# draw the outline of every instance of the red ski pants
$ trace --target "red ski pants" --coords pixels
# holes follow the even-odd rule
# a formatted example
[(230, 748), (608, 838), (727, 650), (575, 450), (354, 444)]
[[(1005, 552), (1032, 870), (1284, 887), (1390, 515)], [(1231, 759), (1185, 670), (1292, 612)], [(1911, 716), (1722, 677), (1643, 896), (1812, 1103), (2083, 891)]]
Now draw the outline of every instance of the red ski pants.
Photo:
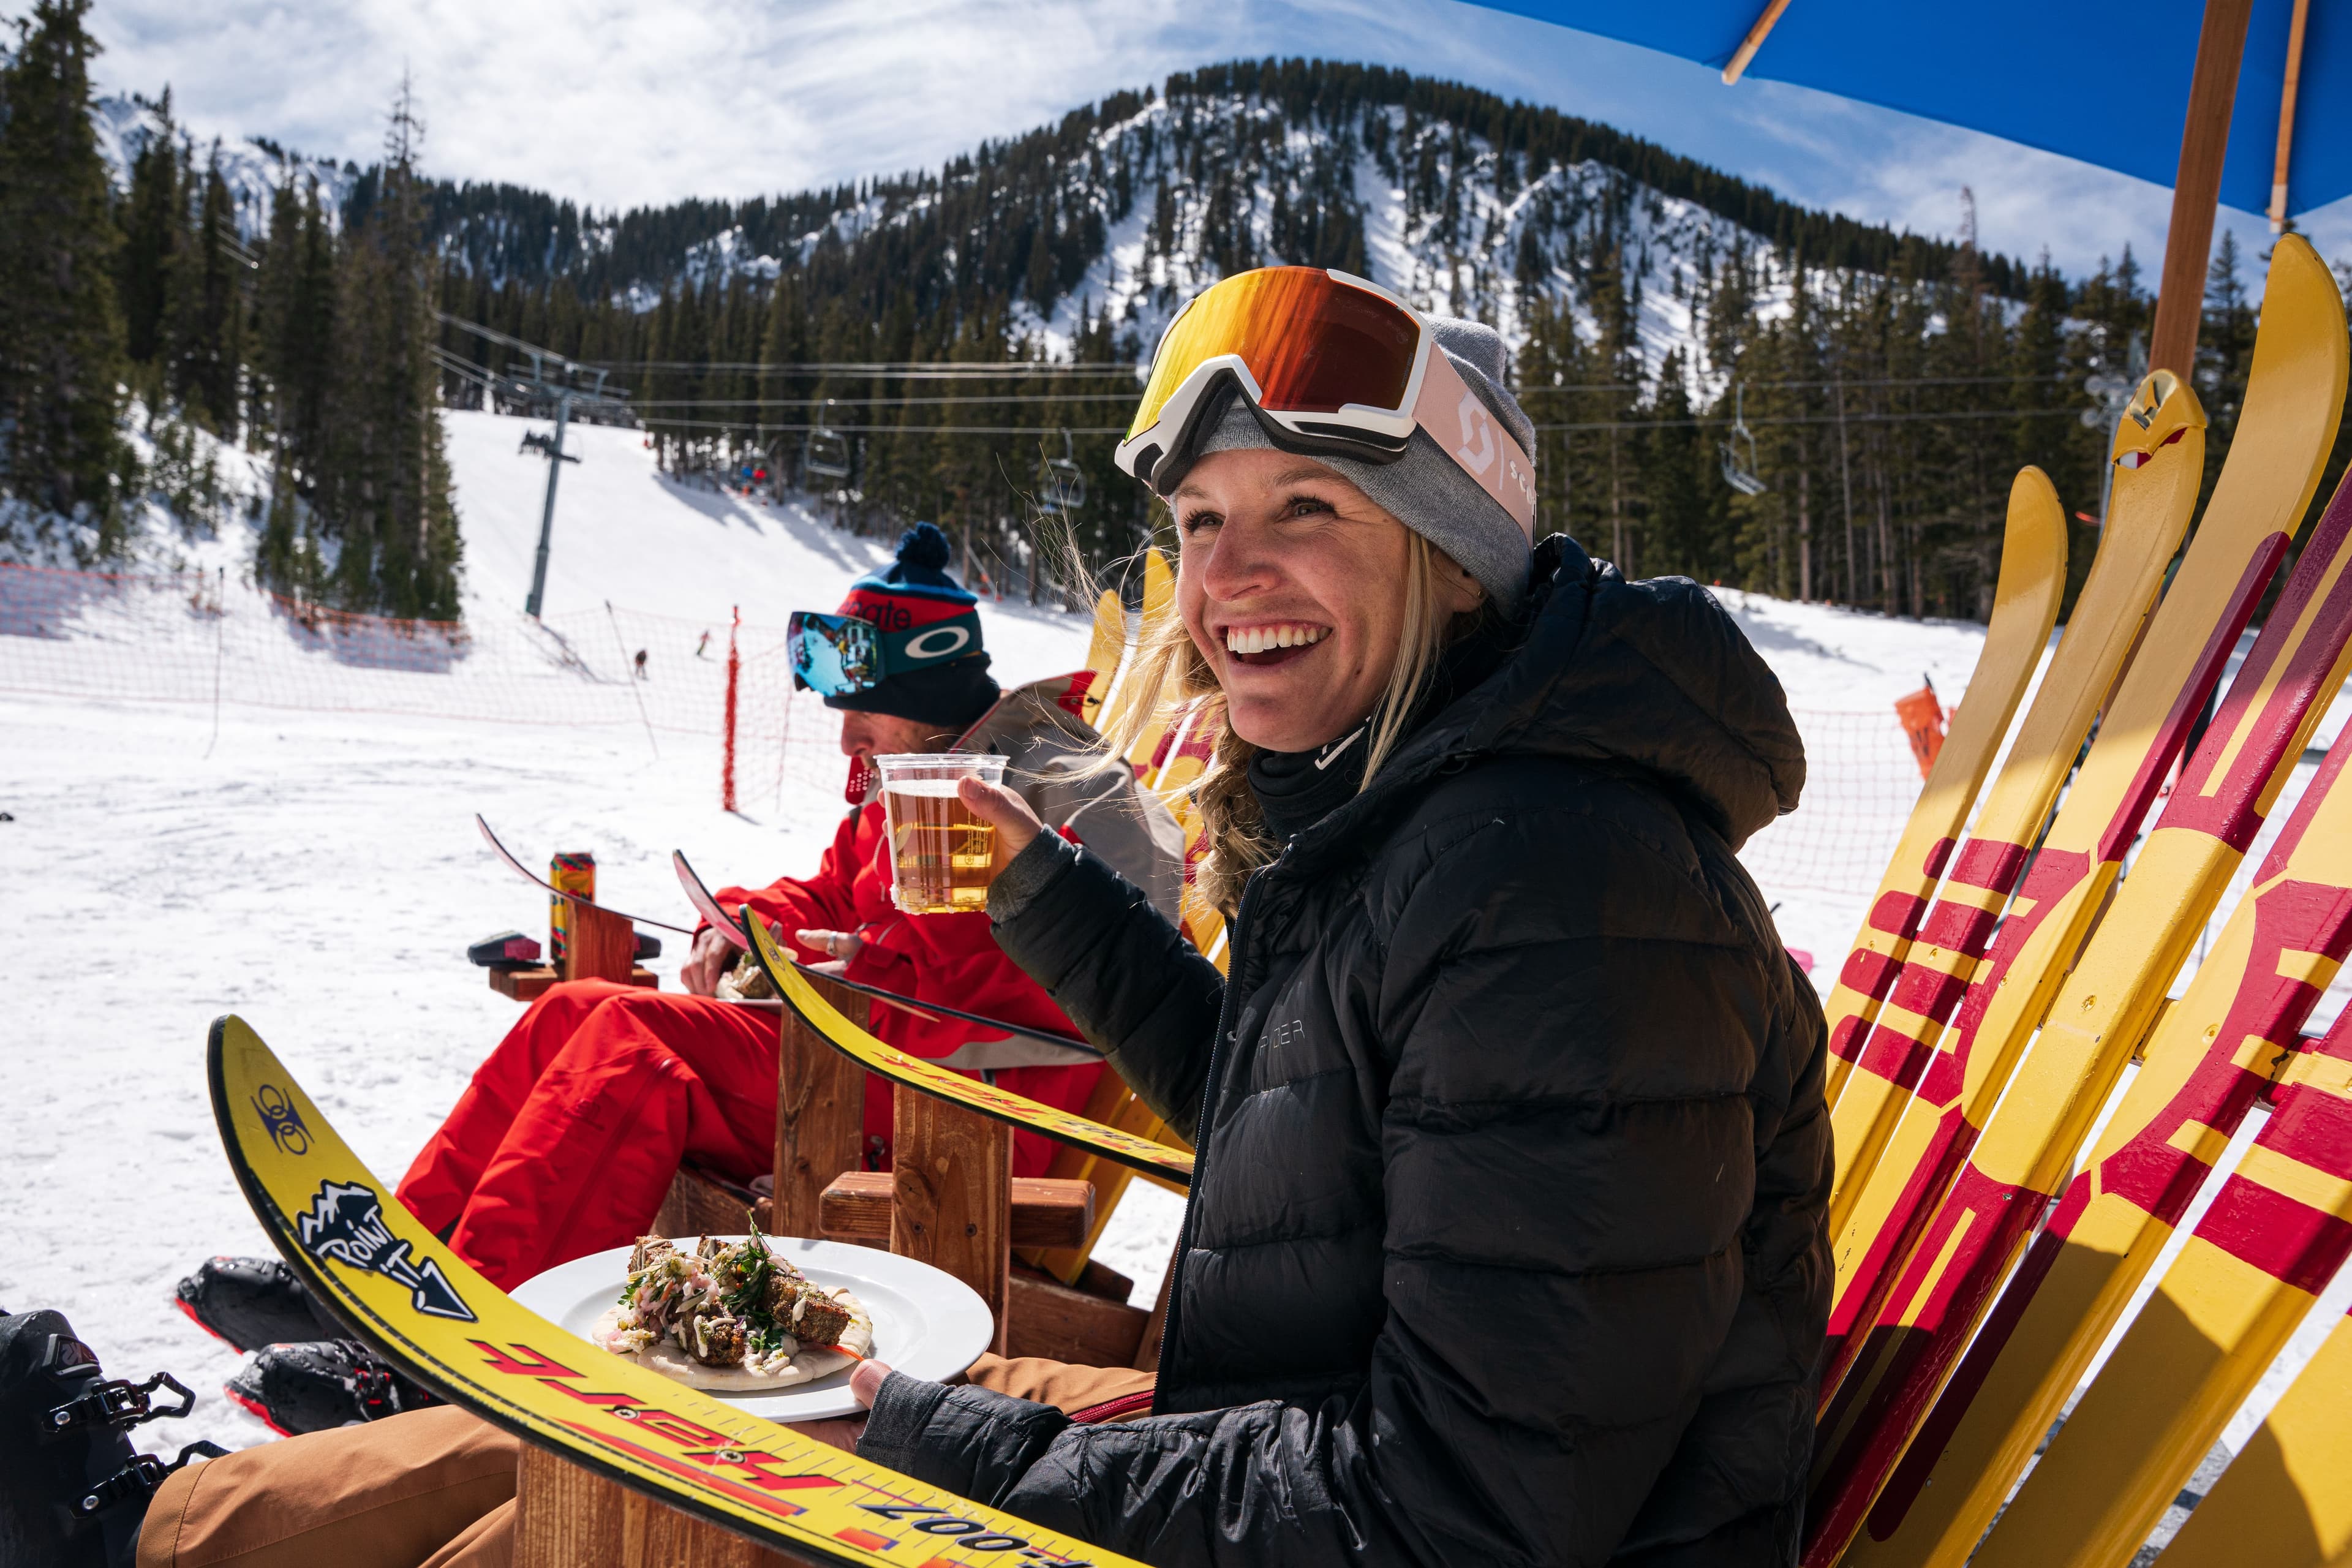
[(688, 1159), (744, 1181), (772, 1167), (779, 1020), (775, 1013), (598, 980), (556, 984), (534, 1003), (479, 1068), (457, 1105), (417, 1157), (398, 1189), (404, 1203), (497, 1286), (509, 1289), (559, 1262), (631, 1242), (652, 1223), (680, 1162)]
[[(486, 1061), (399, 1185), (401, 1201), (498, 1287), (508, 1290), (562, 1261), (630, 1243), (652, 1224), (679, 1163), (688, 1160), (744, 1182), (772, 1168), (780, 1016), (708, 999), (595, 980), (556, 984), (532, 1004)], [(1008, 1068), (997, 1079), (1011, 1090), (1066, 1110), (1083, 1109), (1102, 1068), (1092, 1067)], [(891, 1085), (869, 1075), (864, 1113), (868, 1147), (887, 1150), (891, 1129)], [(1043, 1174), (1055, 1147), (1045, 1136), (1023, 1131), (1014, 1139), (1014, 1174)]]

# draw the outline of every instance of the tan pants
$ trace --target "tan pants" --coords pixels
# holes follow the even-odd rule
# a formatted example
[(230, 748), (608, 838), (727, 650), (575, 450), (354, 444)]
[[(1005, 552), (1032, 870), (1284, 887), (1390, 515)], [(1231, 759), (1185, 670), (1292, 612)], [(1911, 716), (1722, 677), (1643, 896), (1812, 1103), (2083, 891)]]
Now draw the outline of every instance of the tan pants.
[[(288, 1568), (331, 1563), (340, 1568), (503, 1568), (511, 1561), (516, 1468), (520, 1440), (455, 1407), (438, 1407), (266, 1445), (191, 1466), (169, 1478), (152, 1501), (138, 1543), (138, 1568)], [(984, 1354), (967, 1373), (969, 1382), (998, 1392), (1117, 1420), (1152, 1386), (1153, 1374), (1128, 1369), (1070, 1365), (1039, 1358), (1008, 1360)]]

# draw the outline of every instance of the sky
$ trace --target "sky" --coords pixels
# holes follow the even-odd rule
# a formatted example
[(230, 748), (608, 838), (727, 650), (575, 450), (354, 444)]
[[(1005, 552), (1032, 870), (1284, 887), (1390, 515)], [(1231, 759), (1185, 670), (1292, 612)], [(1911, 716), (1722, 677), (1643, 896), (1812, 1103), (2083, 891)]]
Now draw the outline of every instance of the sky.
[[(1981, 245), (2081, 276), (2129, 243), (2152, 274), (2170, 199), (2163, 187), (2015, 144), (1796, 87), (1751, 79), (1725, 89), (1712, 69), (1634, 47), (1446, 0), (99, 0), (90, 24), (106, 49), (96, 68), (105, 90), (156, 92), (168, 82), (182, 117), (201, 133), (267, 136), (300, 152), (371, 163), (380, 153), (384, 111), (405, 67), (427, 123), (426, 166), (446, 178), (512, 181), (606, 209), (701, 196), (747, 197), (934, 165), (986, 138), (1013, 135), (1117, 89), (1154, 84), (1171, 71), (1234, 58), (1301, 55), (1393, 65), (1459, 80), (1612, 124), (1811, 205), (1918, 232), (1957, 232), (1965, 185), (1974, 192)], [(2352, 264), (2352, 198), (2301, 220), (2324, 256)], [(2250, 259), (2268, 244), (2261, 217), (2224, 211)]]

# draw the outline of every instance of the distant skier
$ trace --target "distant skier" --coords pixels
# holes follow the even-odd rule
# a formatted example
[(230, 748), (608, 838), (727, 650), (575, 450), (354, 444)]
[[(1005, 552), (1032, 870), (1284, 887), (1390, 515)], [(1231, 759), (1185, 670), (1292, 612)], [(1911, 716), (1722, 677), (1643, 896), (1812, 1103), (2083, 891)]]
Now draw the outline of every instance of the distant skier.
[(706, 658), (712, 634), (707, 629), (701, 633), (695, 653), (696, 658)]
[(641, 648), (635, 652), (634, 659), (635, 678), (640, 680), (646, 679), (647, 650)]

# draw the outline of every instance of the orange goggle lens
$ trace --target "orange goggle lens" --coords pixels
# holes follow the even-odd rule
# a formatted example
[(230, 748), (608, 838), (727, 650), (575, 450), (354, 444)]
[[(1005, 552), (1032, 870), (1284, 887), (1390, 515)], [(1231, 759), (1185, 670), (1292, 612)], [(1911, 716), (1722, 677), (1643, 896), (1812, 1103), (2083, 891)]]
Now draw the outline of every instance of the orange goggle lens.
[(1235, 356), (1246, 366), (1260, 387), (1259, 406), (1272, 413), (1335, 413), (1349, 403), (1402, 413), (1423, 330), (1420, 321), (1388, 299), (1336, 279), (1320, 268), (1284, 267), (1256, 269), (1230, 277), (1199, 296), (1170, 328), (1155, 358), (1152, 373), (1128, 437), (1130, 441), (1158, 422), (1168, 402), (1202, 364), (1219, 356)]

